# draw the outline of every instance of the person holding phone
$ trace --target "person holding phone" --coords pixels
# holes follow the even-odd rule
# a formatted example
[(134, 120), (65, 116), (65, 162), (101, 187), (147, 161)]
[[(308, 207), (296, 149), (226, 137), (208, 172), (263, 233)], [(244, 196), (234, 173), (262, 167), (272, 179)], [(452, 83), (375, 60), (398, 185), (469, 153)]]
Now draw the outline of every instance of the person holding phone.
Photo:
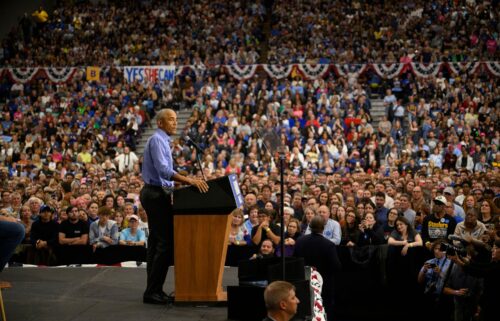
[(449, 266), (451, 261), (446, 257), (445, 251), (441, 251), (440, 246), (443, 240), (439, 239), (432, 243), (431, 248), (432, 253), (434, 254), (434, 258), (427, 260), (422, 267), (419, 273), (418, 278), (418, 283), (424, 284), (425, 288), (424, 292), (427, 295), (433, 296), (437, 296), (441, 294), (443, 287), (444, 283), (444, 277)]
[[(442, 294), (447, 273), (450, 266), (451, 260), (446, 257), (445, 251), (442, 251), (440, 247), (443, 240), (439, 239), (432, 243), (431, 248), (434, 258), (427, 260), (422, 267), (418, 275), (418, 282), (424, 285), (424, 300), (425, 304), (421, 305), (431, 313), (436, 309), (437, 311), (441, 311), (443, 317), (451, 311), (445, 307), (442, 298)], [(427, 313), (426, 313), (423, 315), (432, 315)], [(439, 319), (443, 320), (445, 319), (441, 318)]]

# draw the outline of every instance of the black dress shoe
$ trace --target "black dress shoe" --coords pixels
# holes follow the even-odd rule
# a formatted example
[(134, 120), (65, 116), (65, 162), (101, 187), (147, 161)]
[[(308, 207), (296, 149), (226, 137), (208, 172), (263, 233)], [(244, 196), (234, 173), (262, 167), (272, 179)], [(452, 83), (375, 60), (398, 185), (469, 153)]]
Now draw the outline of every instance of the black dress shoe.
[(164, 299), (168, 302), (173, 302), (175, 301), (175, 297), (167, 294), (163, 291), (162, 291), (160, 295)]
[(144, 295), (143, 298), (143, 303), (150, 304), (155, 304), (162, 305), (167, 304), (167, 299), (164, 298), (162, 294), (155, 294), (157, 293), (149, 295)]

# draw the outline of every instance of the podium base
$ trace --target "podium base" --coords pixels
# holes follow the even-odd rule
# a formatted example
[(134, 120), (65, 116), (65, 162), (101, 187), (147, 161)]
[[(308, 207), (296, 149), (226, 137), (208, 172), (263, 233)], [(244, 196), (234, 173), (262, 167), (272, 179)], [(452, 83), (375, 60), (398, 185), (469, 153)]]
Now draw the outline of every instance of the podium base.
[(222, 306), (227, 306), (227, 292), (223, 291), (218, 293), (214, 296), (192, 295), (176, 295), (174, 301), (174, 305), (183, 306), (195, 306), (193, 307), (200, 306), (200, 307), (207, 306), (213, 307)]

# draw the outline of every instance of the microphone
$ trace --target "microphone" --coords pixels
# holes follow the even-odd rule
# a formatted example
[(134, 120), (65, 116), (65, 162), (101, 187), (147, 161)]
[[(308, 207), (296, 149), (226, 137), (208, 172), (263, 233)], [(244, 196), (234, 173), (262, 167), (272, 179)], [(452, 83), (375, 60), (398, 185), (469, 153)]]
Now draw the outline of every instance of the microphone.
[(200, 155), (201, 154), (203, 154), (203, 149), (197, 144), (187, 135), (185, 135), (184, 138), (187, 142), (189, 142), (196, 148), (198, 152), (196, 156), (197, 161), (199, 168), (200, 171), (204, 180), (207, 181), (207, 180), (204, 174), (201, 162)]
[(184, 139), (185, 140), (191, 144), (193, 146), (201, 153), (203, 153), (203, 149), (195, 142), (190, 138), (191, 137), (187, 135), (183, 137)]

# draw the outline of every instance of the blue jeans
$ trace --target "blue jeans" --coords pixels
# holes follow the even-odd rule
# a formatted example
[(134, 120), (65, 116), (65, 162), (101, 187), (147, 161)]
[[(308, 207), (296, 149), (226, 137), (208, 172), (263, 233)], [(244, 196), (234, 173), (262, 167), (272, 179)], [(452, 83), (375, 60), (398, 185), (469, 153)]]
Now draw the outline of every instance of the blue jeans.
[(25, 236), (25, 230), (23, 225), (19, 223), (10, 222), (6, 221), (0, 221), (0, 271), (2, 271), (12, 255), (16, 247), (21, 243)]

